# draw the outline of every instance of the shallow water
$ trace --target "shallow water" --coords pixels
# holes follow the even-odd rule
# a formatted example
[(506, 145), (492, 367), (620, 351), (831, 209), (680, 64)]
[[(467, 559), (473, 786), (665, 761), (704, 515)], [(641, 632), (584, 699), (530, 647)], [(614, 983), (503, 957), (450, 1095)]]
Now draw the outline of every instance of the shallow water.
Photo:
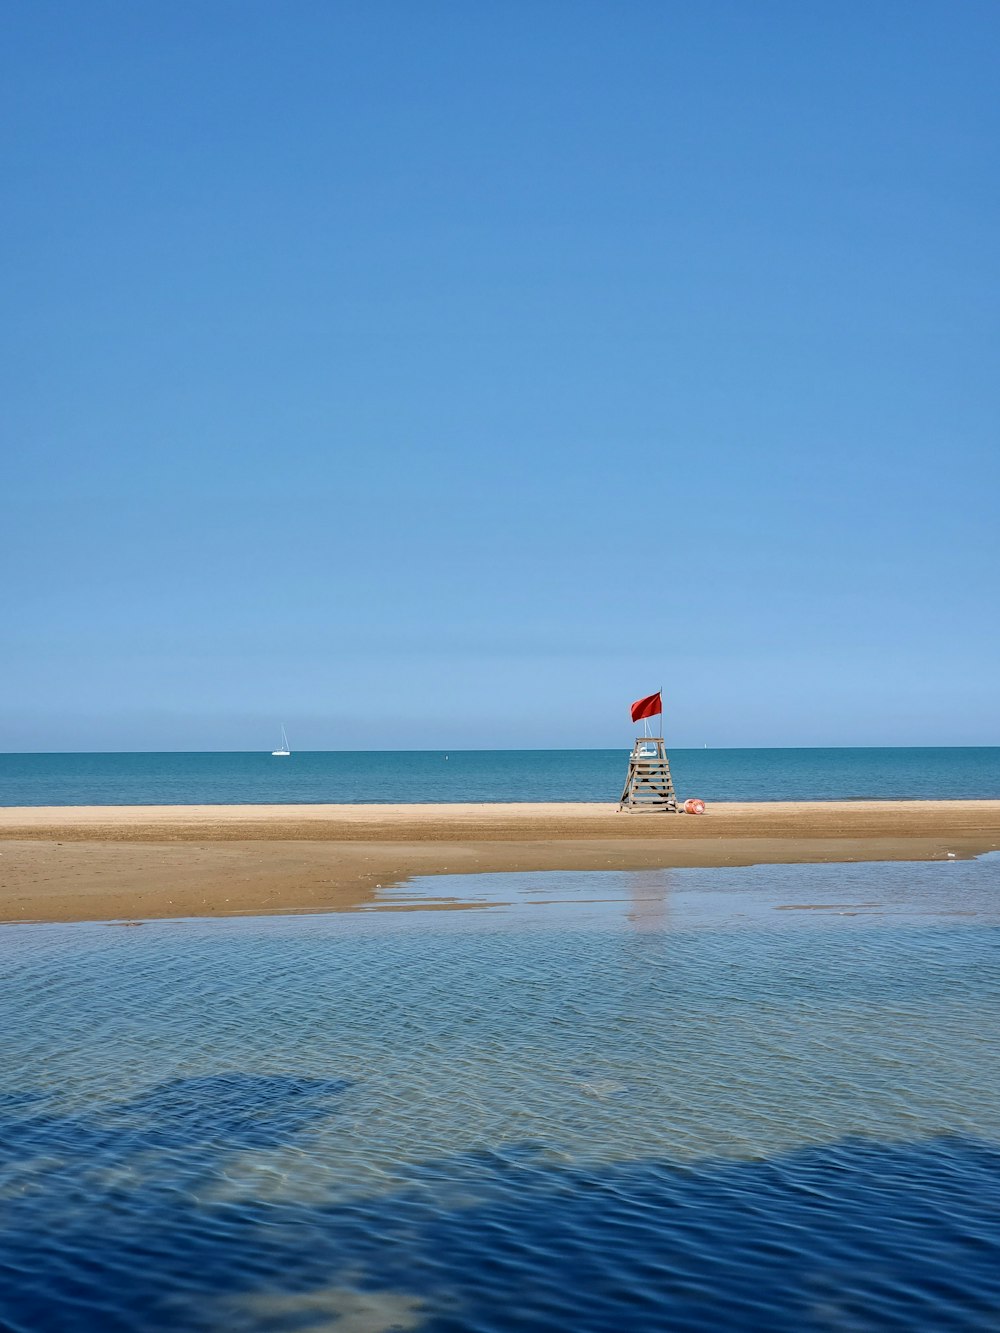
[[(279, 760), (266, 753), (0, 754), (0, 806), (98, 804), (197, 804), (617, 801), (627, 772), (627, 747), (615, 750), (297, 752)], [(669, 750), (677, 792), (716, 801), (863, 799), (1000, 799), (1000, 747)]]
[[(385, 892), (378, 907), (355, 915), (111, 925), (9, 927), (0, 932), (0, 1327), (16, 1330), (318, 1330), (695, 1329), (983, 1329), (1000, 1323), (1000, 956), (1000, 857), (941, 864), (436, 877)], [(432, 911), (449, 898), (472, 910)]]

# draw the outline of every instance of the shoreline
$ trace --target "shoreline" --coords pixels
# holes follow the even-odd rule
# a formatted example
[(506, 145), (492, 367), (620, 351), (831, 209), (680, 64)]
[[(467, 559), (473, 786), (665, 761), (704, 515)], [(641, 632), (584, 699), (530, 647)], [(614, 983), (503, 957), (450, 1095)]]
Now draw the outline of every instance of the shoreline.
[(0, 923), (115, 920), (356, 910), (374, 903), (378, 889), (416, 876), (554, 870), (612, 870), (789, 863), (925, 860), (971, 857), (1000, 849), (1000, 801), (853, 801), (718, 803), (701, 816), (619, 812), (615, 804), (593, 803), (215, 806), (0, 807)]

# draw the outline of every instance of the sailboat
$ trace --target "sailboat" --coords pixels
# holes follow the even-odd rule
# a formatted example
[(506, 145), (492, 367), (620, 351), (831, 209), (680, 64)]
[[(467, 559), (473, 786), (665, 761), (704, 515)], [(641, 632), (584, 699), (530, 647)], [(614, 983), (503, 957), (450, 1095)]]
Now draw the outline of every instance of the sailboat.
[(290, 756), (291, 752), (288, 743), (286, 732), (282, 724), (281, 731), (281, 738), (280, 747), (271, 752), (273, 757), (285, 757)]

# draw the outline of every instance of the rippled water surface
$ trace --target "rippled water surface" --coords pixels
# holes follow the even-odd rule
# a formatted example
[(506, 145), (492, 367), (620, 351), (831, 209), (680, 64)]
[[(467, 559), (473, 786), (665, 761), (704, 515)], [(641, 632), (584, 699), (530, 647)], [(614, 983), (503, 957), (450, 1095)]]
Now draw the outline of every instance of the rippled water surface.
[(991, 856), (974, 863), (435, 878), (386, 893), (378, 907), (355, 915), (81, 926), (17, 926), (0, 930), (0, 1328), (16, 1330), (358, 1330), (993, 1329), (1000, 1326), (1000, 863)]

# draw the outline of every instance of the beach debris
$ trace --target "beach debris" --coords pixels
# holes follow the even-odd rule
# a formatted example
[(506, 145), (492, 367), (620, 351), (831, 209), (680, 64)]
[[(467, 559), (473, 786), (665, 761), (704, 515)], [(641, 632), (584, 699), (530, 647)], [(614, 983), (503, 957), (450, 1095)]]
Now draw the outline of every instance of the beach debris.
[(956, 859), (956, 855), (954, 852), (948, 851), (946, 855), (948, 859)]
[(684, 813), (691, 814), (704, 814), (706, 809), (705, 802), (699, 798), (690, 798), (684, 801), (683, 808)]

